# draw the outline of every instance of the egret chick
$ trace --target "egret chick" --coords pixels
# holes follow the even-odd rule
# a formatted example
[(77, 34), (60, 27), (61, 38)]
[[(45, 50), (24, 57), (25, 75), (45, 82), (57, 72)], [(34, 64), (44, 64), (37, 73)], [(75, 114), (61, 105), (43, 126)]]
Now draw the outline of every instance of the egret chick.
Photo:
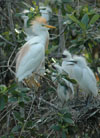
[(47, 21), (48, 23), (52, 14), (52, 9), (48, 6), (40, 6), (39, 9), (40, 7), (40, 12), (42, 17), (44, 17)]
[(72, 78), (74, 78), (71, 76), (73, 76), (72, 72), (72, 68), (69, 66), (67, 66), (67, 61), (71, 60), (72, 59), (72, 55), (71, 54), (68, 50), (64, 50), (63, 54), (62, 55), (62, 61), (63, 59), (62, 63), (62, 67), (65, 72), (68, 73), (69, 77)]
[[(67, 80), (63, 78), (60, 79), (61, 83), (58, 81), (57, 80), (57, 74), (54, 73), (53, 80), (55, 80), (57, 84), (57, 93), (59, 98), (62, 102), (63, 103), (67, 102), (68, 100), (73, 98), (74, 96), (74, 89), (72, 83)], [(57, 70), (59, 75), (62, 74), (63, 70), (62, 71), (62, 67), (57, 64), (53, 65), (56, 70)], [(64, 84), (61, 84), (62, 83)]]
[(72, 69), (73, 74), (73, 78), (77, 81), (80, 87), (81, 88), (87, 93), (89, 97), (88, 102), (90, 101), (92, 97), (96, 97), (98, 93), (97, 85), (95, 76), (94, 75), (92, 71), (87, 65), (85, 58), (84, 58), (80, 56), (74, 56), (73, 61), (72, 59), (68, 61), (67, 62), (67, 66), (70, 66)]

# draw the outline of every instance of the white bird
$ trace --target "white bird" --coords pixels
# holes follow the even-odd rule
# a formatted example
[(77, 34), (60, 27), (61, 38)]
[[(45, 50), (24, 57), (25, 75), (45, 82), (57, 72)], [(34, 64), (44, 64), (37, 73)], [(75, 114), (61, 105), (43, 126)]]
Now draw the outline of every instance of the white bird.
[(45, 61), (45, 49), (48, 47), (49, 37), (48, 29), (46, 28), (55, 28), (55, 27), (48, 25), (47, 24), (46, 19), (42, 17), (36, 17), (36, 18), (32, 23), (32, 27), (31, 27), (33, 32), (33, 36), (29, 41), (24, 44), (20, 50), (17, 55), (19, 56), (17, 56), (16, 65), (16, 79), (17, 77), (19, 82), (29, 77), (34, 73), (36, 72), (36, 73), (40, 70), (40, 66), (42, 66), (42, 65)]
[(28, 22), (29, 18), (28, 15), (25, 14), (27, 14), (31, 11), (28, 10), (24, 10), (21, 14), (22, 14), (21, 17), (23, 19), (24, 23), (24, 31), (26, 36), (25, 39), (27, 41), (29, 41), (33, 36), (32, 26), (28, 27)]
[[(29, 18), (27, 14), (30, 13), (30, 10), (24, 10), (22, 13), (21, 19), (22, 18), (24, 22), (24, 29), (26, 36), (25, 40), (28, 41), (33, 37), (33, 33), (32, 26), (29, 27), (27, 26)], [(51, 8), (47, 6), (41, 6), (39, 7), (40, 9), (41, 17), (45, 18), (47, 22), (49, 22), (52, 12)], [(30, 7), (31, 7), (31, 6), (30, 5)]]
[(88, 94), (89, 98), (88, 103), (91, 99), (90, 98), (94, 97), (92, 96), (96, 97), (98, 93), (97, 85), (95, 76), (94, 75), (92, 71), (87, 65), (85, 58), (84, 58), (80, 56), (74, 56), (73, 59), (72, 59), (68, 61), (67, 62), (67, 66), (70, 66), (72, 69), (73, 74), (73, 78), (77, 81), (80, 87), (81, 88)]
[(67, 66), (67, 61), (71, 60), (72, 59), (73, 59), (71, 54), (68, 50), (64, 50), (63, 54), (62, 55), (62, 61), (63, 59), (62, 63), (62, 67), (65, 72), (68, 73), (69, 77), (72, 78), (73, 78), (72, 68), (69, 66)]
[(42, 17), (44, 17), (47, 21), (48, 23), (52, 15), (52, 9), (48, 6), (40, 6), (39, 9), (40, 7), (40, 12)]
[[(52, 79), (55, 84), (57, 84), (57, 93), (59, 98), (62, 102), (63, 103), (68, 101), (68, 100), (73, 98), (74, 96), (74, 89), (72, 83), (70, 82), (64, 78), (60, 78), (60, 83), (59, 80), (57, 78), (57, 73), (53, 73), (52, 75)], [(58, 71), (58, 75), (62, 74), (63, 72), (62, 67), (57, 64), (54, 64), (53, 67)]]

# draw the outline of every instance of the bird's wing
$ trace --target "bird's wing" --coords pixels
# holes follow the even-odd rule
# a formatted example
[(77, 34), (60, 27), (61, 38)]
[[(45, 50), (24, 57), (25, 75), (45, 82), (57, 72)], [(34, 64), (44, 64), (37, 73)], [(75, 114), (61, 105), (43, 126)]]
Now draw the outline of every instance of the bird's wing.
[(97, 92), (96, 80), (94, 75), (92, 71), (91, 72), (91, 68), (90, 70), (87, 66), (87, 68), (84, 68), (83, 73), (83, 84), (87, 91), (92, 93), (93, 94), (95, 95), (93, 96), (97, 96), (98, 90)]
[(17, 71), (20, 63), (22, 59), (27, 53), (30, 49), (30, 46), (27, 42), (20, 50), (17, 54), (16, 65), (16, 71)]
[[(36, 44), (32, 43), (34, 44), (31, 43), (28, 50), (27, 51), (22, 57), (22, 59), (21, 56), (21, 51), (20, 54), (20, 58), (17, 60), (19, 61), (19, 59), (21, 59), (21, 60), (18, 67), (17, 66), (17, 71), (16, 76), (20, 82), (23, 78), (24, 78), (31, 74), (33, 72), (37, 70), (41, 63), (44, 59), (45, 52), (43, 44), (39, 43), (34, 43)], [(22, 48), (23, 51), (24, 48), (26, 47)]]
[(61, 79), (64, 80), (65, 83), (68, 88), (70, 93), (74, 94), (74, 89), (72, 83), (67, 80), (63, 78)]
[(78, 82), (80, 82), (83, 76), (82, 68), (80, 68), (80, 67), (76, 65), (72, 67), (72, 74), (73, 72), (72, 76), (73, 74), (73, 79), (74, 79)]
[(91, 77), (92, 81), (96, 82), (96, 79), (93, 72), (92, 71), (88, 66), (87, 69), (89, 73), (89, 74)]

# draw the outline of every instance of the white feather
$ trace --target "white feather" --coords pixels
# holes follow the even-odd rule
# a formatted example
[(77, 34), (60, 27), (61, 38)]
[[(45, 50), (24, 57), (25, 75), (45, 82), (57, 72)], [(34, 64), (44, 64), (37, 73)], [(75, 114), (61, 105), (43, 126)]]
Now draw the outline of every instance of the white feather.
[[(98, 93), (96, 79), (91, 69), (88, 67), (86, 62), (84, 58), (79, 56), (76, 56), (72, 61), (71, 59), (68, 63), (67, 61), (67, 67), (68, 65), (71, 66), (73, 74), (74, 74), (73, 77), (78, 83), (79, 85), (87, 94), (92, 95), (95, 97), (96, 97)], [(76, 63), (72, 62), (74, 61), (78, 63)]]
[[(67, 102), (68, 100), (73, 98), (74, 96), (74, 89), (72, 83), (67, 80), (63, 78), (61, 78), (61, 81), (65, 82), (64, 83), (64, 85), (61, 85), (57, 79), (57, 77), (56, 79), (57, 75), (58, 74), (54, 73), (52, 75), (52, 82), (53, 80), (55, 85), (56, 83), (57, 87), (57, 92), (59, 99), (61, 99), (62, 102)], [(57, 64), (52, 65), (57, 69), (59, 75), (63, 73), (63, 71), (62, 66), (61, 66)]]

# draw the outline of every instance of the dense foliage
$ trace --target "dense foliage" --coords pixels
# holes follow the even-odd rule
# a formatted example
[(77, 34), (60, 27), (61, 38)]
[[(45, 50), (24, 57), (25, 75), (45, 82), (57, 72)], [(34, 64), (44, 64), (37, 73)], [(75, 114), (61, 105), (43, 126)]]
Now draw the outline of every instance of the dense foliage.
[[(40, 15), (39, 7), (40, 1), (24, 0), (0, 0), (0, 138), (13, 138), (17, 137), (21, 138), (25, 137), (26, 138), (30, 137), (37, 138), (45, 138), (54, 137), (61, 138), (72, 137), (95, 138), (100, 137), (99, 126), (100, 128), (100, 109), (99, 98), (97, 103), (87, 109), (88, 108), (81, 108), (81, 104), (77, 107), (75, 107), (75, 100), (71, 103), (73, 106), (73, 110), (70, 111), (62, 106), (61, 106), (58, 98), (56, 92), (56, 87), (53, 83), (51, 79), (51, 75), (53, 71), (52, 67), (50, 66), (53, 61), (61, 62), (61, 58), (59, 58), (63, 50), (66, 48), (73, 54), (84, 55), (91, 68), (94, 72), (96, 76), (98, 83), (98, 90), (100, 86), (99, 82), (100, 74), (100, 11), (98, 7), (99, 0), (93, 4), (93, 2), (69, 0), (47, 0), (43, 0), (43, 4), (52, 7), (52, 16), (49, 23), (52, 25), (56, 26), (56, 30), (50, 30), (50, 41), (48, 50), (46, 52), (46, 71), (45, 75), (41, 80), (41, 86), (37, 92), (24, 86), (24, 88), (19, 86), (15, 77), (15, 66), (16, 54), (20, 48), (25, 42), (25, 37), (26, 37), (21, 16), (24, 9), (28, 9), (30, 12), (27, 14), (29, 18), (28, 22), (28, 26), (30, 26), (30, 22), (35, 16)], [(95, 122), (93, 121), (95, 118)]]

